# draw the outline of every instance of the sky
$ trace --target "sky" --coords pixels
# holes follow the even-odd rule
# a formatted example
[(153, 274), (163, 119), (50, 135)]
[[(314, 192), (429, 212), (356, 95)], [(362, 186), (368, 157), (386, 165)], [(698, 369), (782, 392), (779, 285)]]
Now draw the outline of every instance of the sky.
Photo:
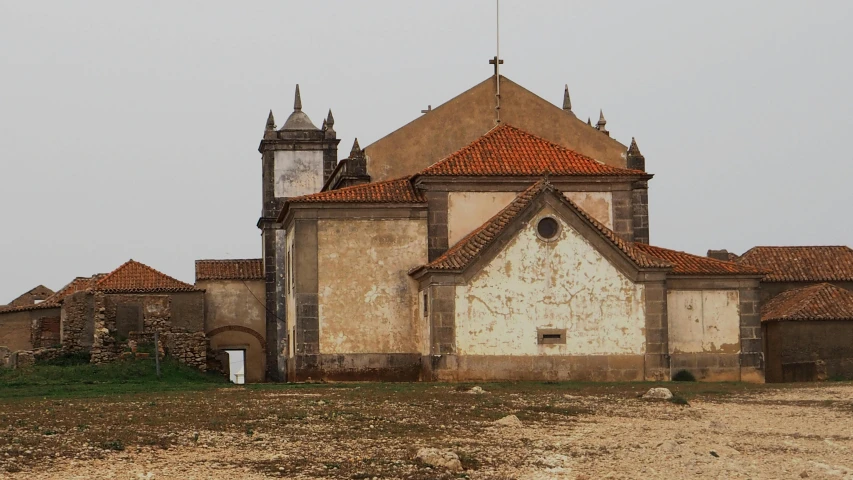
[[(304, 110), (318, 126), (331, 107), (340, 141), (339, 157), (345, 157), (356, 135), (363, 147), (419, 116), (427, 105), (437, 106), (490, 76), (496, 47), (495, 1), (281, 1), (23, 2), (0, 0), (0, 305), (41, 283), (56, 291), (75, 277), (110, 271), (132, 258), (192, 284), (195, 259), (260, 257), (261, 159), (257, 149), (270, 108), (280, 126), (292, 110), (294, 84), (300, 84)], [(500, 4), (501, 73), (558, 106), (566, 83), (571, 88), (573, 111), (582, 119), (603, 109), (611, 135), (626, 145), (635, 136), (654, 179), (649, 182), (651, 243), (700, 255), (715, 247), (740, 253), (755, 245), (853, 245), (853, 153), (853, 27), (853, 1), (745, 1), (689, 2), (670, 0), (592, 2), (505, 0)]]

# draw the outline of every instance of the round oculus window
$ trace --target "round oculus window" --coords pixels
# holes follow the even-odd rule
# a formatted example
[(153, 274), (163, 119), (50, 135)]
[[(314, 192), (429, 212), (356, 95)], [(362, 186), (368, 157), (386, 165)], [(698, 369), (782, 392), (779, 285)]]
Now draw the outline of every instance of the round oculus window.
[(550, 217), (545, 217), (540, 219), (537, 225), (537, 232), (540, 237), (546, 240), (551, 240), (555, 238), (559, 232), (559, 224), (554, 218)]

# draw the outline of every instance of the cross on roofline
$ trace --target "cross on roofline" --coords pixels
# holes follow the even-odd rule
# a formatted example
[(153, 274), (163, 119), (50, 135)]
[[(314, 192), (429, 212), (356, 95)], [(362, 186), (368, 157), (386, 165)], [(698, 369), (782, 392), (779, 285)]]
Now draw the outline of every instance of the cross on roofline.
[(504, 60), (502, 59), (498, 60), (498, 56), (494, 56), (493, 58), (489, 60), (489, 64), (494, 65), (495, 75), (497, 75), (499, 70), (498, 66), (500, 65), (498, 64), (504, 64)]

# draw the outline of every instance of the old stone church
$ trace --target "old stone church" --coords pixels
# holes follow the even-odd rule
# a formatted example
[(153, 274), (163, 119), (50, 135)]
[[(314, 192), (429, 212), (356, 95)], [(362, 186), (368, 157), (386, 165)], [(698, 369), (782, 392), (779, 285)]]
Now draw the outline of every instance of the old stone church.
[(853, 378), (853, 250), (846, 246), (756, 247), (741, 255), (712, 249), (706, 258), (651, 245), (648, 192), (653, 176), (635, 140), (627, 146), (610, 137), (603, 112), (595, 124), (575, 117), (567, 87), (561, 107), (555, 106), (498, 73), (362, 149), (357, 140), (343, 160), (331, 110), (318, 127), (304, 111), (298, 85), (293, 110), (279, 128), (271, 111), (260, 141), (262, 190), (261, 259), (197, 259), (195, 285), (189, 285), (132, 260), (109, 274), (79, 277), (55, 293), (41, 285), (0, 308), (0, 366), (68, 350), (91, 350), (93, 361), (130, 355), (156, 332), (166, 339), (166, 352), (203, 369), (224, 354), (232, 361), (232, 381), (381, 380), (665, 380), (684, 369), (702, 380), (777, 381)]
[(698, 368), (708, 380), (763, 380), (758, 291), (763, 272), (751, 266), (688, 254), (649, 245), (648, 187), (652, 176), (635, 141), (626, 147), (609, 136), (603, 114), (595, 126), (574, 116), (567, 88), (561, 109), (502, 76), (492, 77), (361, 150), (357, 141), (347, 157), (338, 163), (336, 128), (331, 112), (318, 128), (304, 112), (298, 87), (293, 111), (279, 128), (270, 112), (260, 147), (263, 167), (263, 214), (257, 225), (262, 231), (266, 303), (267, 373), (272, 378), (300, 381), (308, 379), (351, 380), (489, 380), (520, 379), (637, 380), (670, 378), (673, 369)]

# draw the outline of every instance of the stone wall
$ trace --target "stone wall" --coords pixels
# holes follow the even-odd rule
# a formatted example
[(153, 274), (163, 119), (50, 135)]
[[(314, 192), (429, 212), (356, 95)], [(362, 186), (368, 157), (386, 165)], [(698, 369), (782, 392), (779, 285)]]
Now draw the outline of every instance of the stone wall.
[(87, 350), (92, 347), (94, 339), (94, 316), (93, 295), (86, 292), (78, 292), (66, 297), (63, 301), (61, 315), (60, 340), (64, 349), (71, 351)]
[(208, 342), (204, 333), (200, 332), (188, 333), (182, 332), (180, 333), (168, 333), (164, 335), (165, 339), (165, 346), (166, 354), (182, 363), (195, 368), (203, 372), (207, 370), (207, 354)]

